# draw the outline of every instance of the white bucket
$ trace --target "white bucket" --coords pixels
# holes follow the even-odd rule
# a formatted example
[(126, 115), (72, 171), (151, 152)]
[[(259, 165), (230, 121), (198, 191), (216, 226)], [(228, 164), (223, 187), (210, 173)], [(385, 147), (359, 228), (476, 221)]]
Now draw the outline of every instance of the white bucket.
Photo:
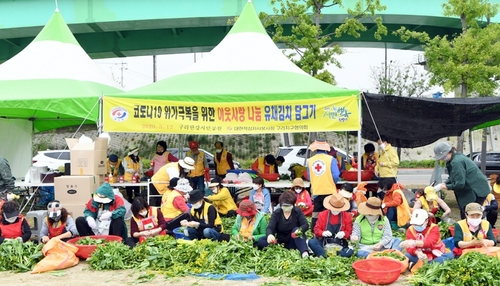
[(33, 166), (31, 167), (30, 168), (30, 183), (41, 183), (41, 179), (42, 173), (49, 171), (47, 166)]

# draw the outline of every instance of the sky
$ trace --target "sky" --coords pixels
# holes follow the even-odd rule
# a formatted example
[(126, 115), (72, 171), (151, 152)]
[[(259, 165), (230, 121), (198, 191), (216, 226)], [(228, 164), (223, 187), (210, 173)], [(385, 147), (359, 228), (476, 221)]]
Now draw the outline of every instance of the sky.
[[(371, 76), (371, 67), (380, 66), (385, 61), (385, 50), (378, 48), (346, 48), (344, 54), (337, 57), (343, 68), (330, 67), (329, 69), (334, 75), (338, 86), (351, 89), (357, 89), (361, 91), (367, 91), (376, 92), (375, 85)], [(123, 82), (123, 86), (125, 90), (131, 90), (149, 84), (153, 82), (153, 56), (143, 56), (139, 57), (115, 58), (94, 60), (98, 65), (119, 83)], [(174, 75), (186, 68), (195, 63), (195, 60), (200, 60), (207, 53), (186, 54), (157, 55), (157, 81)], [(423, 52), (387, 49), (387, 62), (393, 61), (403, 65), (413, 64), (417, 62), (417, 57)], [(423, 71), (423, 67), (417, 67)], [(434, 92), (433, 88), (429, 93)]]

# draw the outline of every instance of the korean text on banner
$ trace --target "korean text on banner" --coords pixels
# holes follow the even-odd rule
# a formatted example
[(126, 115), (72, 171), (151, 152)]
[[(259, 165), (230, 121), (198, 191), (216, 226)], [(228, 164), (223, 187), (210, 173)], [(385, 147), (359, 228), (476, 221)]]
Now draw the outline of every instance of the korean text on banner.
[(228, 134), (272, 133), (291, 132), (349, 131), (360, 130), (360, 123), (357, 96), (345, 96), (343, 97), (280, 101), (222, 103), (214, 102), (189, 102), (158, 100), (104, 97), (103, 112), (103, 120), (104, 130), (109, 132), (177, 133), (182, 134), (205, 134), (209, 133)]

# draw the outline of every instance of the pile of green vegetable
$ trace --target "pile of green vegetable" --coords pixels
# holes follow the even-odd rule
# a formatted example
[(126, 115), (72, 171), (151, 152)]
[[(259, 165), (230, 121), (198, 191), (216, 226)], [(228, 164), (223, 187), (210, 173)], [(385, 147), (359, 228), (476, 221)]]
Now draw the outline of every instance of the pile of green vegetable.
[(495, 256), (489, 256), (475, 252), (471, 252), (463, 255), (459, 258), (446, 261), (442, 264), (436, 263), (427, 264), (418, 270), (417, 274), (409, 279), (414, 285), (427, 286), (436, 285), (453, 285), (457, 286), (478, 285), (484, 286), (493, 285), (499, 285), (500, 269), (500, 260)]
[(31, 271), (33, 266), (40, 261), (43, 257), (41, 250), (44, 245), (37, 245), (32, 242), (28, 242), (24, 243), (19, 240), (15, 239), (13, 240), (7, 240), (0, 244), (0, 271), (9, 271), (22, 272)]
[(260, 275), (271, 277), (283, 276), (302, 281), (329, 281), (337, 283), (347, 283), (356, 277), (351, 264), (357, 258), (342, 258), (337, 256), (325, 259), (313, 258), (303, 259), (297, 250), (292, 251), (279, 246), (272, 245), (260, 251), (250, 243), (232, 240), (227, 243), (221, 243), (208, 240), (203, 240), (192, 243), (180, 240), (175, 240), (167, 235), (151, 238), (131, 249), (119, 243), (111, 243), (107, 245), (97, 247), (97, 249), (87, 261), (91, 268), (98, 270), (141, 269), (156, 270), (170, 277), (206, 273), (219, 274), (242, 273), (250, 273), (254, 272)]
[(89, 237), (85, 237), (83, 238), (78, 240), (76, 244), (79, 245), (99, 245), (107, 243), (107, 240), (103, 239), (96, 239)]
[(397, 253), (385, 252), (379, 252), (375, 254), (372, 256), (377, 257), (388, 257), (399, 260), (399, 261), (403, 261), (407, 258), (406, 257), (401, 255)]
[(450, 230), (449, 232), (449, 227), (453, 225), (454, 224), (449, 224), (443, 221), (440, 221), (438, 224), (440, 231), (440, 233), (441, 239), (445, 239), (451, 237)]

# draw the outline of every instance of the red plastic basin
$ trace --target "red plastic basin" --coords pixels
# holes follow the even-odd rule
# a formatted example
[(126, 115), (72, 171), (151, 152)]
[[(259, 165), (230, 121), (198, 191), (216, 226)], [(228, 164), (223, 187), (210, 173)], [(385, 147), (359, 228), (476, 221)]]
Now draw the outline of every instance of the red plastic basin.
[[(76, 256), (80, 258), (85, 259), (89, 258), (91, 256), (92, 252), (96, 250), (97, 245), (78, 245), (77, 242), (81, 239), (86, 238), (84, 237), (77, 237), (66, 241), (74, 245), (78, 248), (78, 253), (77, 251)], [(87, 236), (93, 239), (104, 239), (107, 241), (117, 241), (121, 242), (122, 241), (122, 237), (113, 235), (96, 235), (92, 236)]]
[(366, 283), (373, 285), (383, 285), (390, 284), (394, 282), (400, 277), (401, 271), (404, 266), (402, 263), (392, 259), (379, 258), (377, 259), (368, 258), (361, 260), (356, 261), (351, 265), (354, 269), (356, 274), (360, 280)]

